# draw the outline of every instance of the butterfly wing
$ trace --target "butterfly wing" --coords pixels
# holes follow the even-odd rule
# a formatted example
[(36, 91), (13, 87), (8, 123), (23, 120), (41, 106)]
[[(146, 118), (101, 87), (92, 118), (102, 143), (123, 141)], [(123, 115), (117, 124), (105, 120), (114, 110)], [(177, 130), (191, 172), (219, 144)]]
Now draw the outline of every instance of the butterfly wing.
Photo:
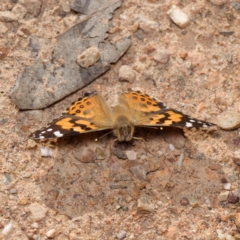
[(215, 125), (215, 124), (204, 121), (202, 121), (184, 114), (181, 112), (174, 109), (164, 109), (160, 111), (160, 112), (152, 114), (147, 114), (144, 116), (147, 118), (143, 119), (142, 118), (142, 122), (139, 122), (138, 125), (143, 126), (166, 126), (185, 127), (190, 127), (205, 128), (210, 127)]
[(111, 117), (111, 112), (109, 108), (103, 98), (97, 92), (93, 92), (84, 96), (76, 101), (72, 103), (70, 107), (65, 110), (59, 118), (55, 119), (47, 126), (41, 129), (34, 132), (30, 135), (30, 138), (37, 139), (53, 138), (74, 135), (87, 132), (98, 131), (113, 128)]
[(207, 127), (214, 126), (215, 124), (210, 123), (196, 119), (184, 114), (181, 112), (174, 109), (170, 109), (166, 107), (163, 103), (159, 102), (155, 99), (150, 97), (146, 94), (144, 94), (138, 91), (132, 91), (121, 94), (119, 100), (120, 105), (124, 105), (131, 113), (128, 115), (131, 115), (131, 120), (135, 126), (165, 126), (188, 127), (202, 127), (206, 128)]

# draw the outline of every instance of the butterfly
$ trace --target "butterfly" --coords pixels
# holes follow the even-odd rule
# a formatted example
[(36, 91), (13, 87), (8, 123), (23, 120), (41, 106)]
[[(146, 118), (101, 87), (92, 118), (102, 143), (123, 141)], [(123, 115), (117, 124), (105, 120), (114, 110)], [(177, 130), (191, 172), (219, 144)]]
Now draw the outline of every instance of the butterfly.
[(204, 121), (198, 120), (172, 108), (168, 108), (162, 103), (146, 94), (136, 91), (130, 90), (119, 95), (119, 103), (111, 109), (101, 95), (95, 91), (91, 93), (87, 93), (81, 98), (71, 104), (61, 116), (55, 119), (47, 126), (30, 134), (30, 138), (37, 139), (55, 138), (74, 135), (89, 132), (111, 129), (119, 142), (126, 141), (131, 141), (134, 137), (134, 133), (135, 127), (148, 127), (157, 126), (162, 127), (166, 126), (183, 127), (200, 127), (205, 128), (215, 126), (215, 124)]

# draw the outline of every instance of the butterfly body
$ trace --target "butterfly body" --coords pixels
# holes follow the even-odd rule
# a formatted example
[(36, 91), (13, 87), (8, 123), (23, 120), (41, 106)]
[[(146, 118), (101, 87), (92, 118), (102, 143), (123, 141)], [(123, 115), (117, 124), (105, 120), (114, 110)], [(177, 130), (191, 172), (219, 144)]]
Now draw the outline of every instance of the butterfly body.
[(71, 105), (59, 118), (53, 120), (48, 126), (36, 131), (30, 135), (30, 138), (37, 139), (53, 138), (74, 135), (89, 132), (105, 130), (110, 129), (117, 138), (118, 141), (131, 141), (134, 136), (134, 131), (135, 127), (167, 126), (184, 127), (201, 127), (205, 128), (216, 125), (208, 122), (195, 119), (176, 110), (167, 108), (164, 104), (149, 96), (138, 91), (128, 91), (119, 95), (119, 103), (111, 109), (101, 95), (96, 92), (87, 94), (73, 103)]

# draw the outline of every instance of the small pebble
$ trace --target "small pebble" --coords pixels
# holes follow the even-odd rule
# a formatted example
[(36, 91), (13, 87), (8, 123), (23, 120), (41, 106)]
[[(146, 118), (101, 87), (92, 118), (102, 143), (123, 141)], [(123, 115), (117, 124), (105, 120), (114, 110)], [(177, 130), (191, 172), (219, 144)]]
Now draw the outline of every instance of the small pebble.
[(181, 52), (180, 54), (180, 58), (185, 59), (187, 58), (188, 54), (187, 52)]
[(154, 60), (160, 63), (165, 64), (169, 61), (170, 53), (168, 50), (169, 49), (158, 49), (156, 55), (155, 53), (153, 57), (154, 59)]
[(7, 185), (11, 182), (12, 182), (12, 179), (10, 175), (5, 175), (3, 181), (4, 184)]
[(130, 167), (130, 170), (132, 173), (136, 178), (145, 180), (146, 178), (147, 172), (145, 168), (143, 167), (145, 166), (140, 165), (137, 165)]
[(219, 240), (225, 240), (226, 239), (225, 236), (220, 229), (217, 229), (216, 232), (217, 232), (217, 236)]
[(224, 191), (226, 192), (221, 192), (218, 196), (218, 201), (222, 202), (227, 201), (229, 193), (228, 191)]
[(137, 208), (137, 212), (140, 213), (150, 213), (154, 211), (155, 209), (155, 207), (148, 195), (143, 195), (138, 199)]
[(41, 153), (41, 156), (44, 157), (51, 157), (52, 155), (52, 150), (46, 147), (40, 149)]
[(96, 150), (96, 159), (99, 160), (104, 160), (106, 157), (106, 150), (102, 148), (97, 147)]
[(16, 4), (13, 8), (11, 12), (19, 19), (23, 19), (27, 13), (27, 9), (20, 4)]
[(4, 228), (2, 231), (3, 236), (4, 235), (8, 235), (10, 232), (13, 226), (12, 223), (8, 223)]
[(223, 184), (228, 183), (227, 179), (226, 178), (222, 178), (221, 181), (221, 183), (225, 183)]
[(29, 208), (30, 212), (31, 212), (31, 216), (33, 220), (38, 221), (44, 219), (46, 216), (48, 209), (44, 206), (38, 203), (31, 203), (28, 208)]
[(217, 170), (221, 167), (217, 164), (215, 163), (213, 163), (209, 165), (209, 168), (212, 170)]
[(190, 203), (189, 202), (188, 198), (184, 197), (180, 199), (180, 203), (182, 206), (186, 206)]
[(34, 140), (30, 139), (28, 139), (27, 144), (28, 148), (31, 149), (36, 147), (37, 145), (37, 144)]
[(231, 191), (228, 196), (228, 202), (234, 204), (238, 202), (239, 202), (239, 197), (233, 193)]
[(127, 155), (123, 152), (125, 151), (120, 150), (122, 149), (116, 148), (113, 150), (113, 153), (116, 157), (117, 155), (117, 158), (125, 160), (126, 158), (127, 160)]
[(62, 0), (61, 2), (62, 10), (67, 13), (69, 13), (71, 11), (71, 7), (69, 1), (67, 0)]
[(175, 148), (180, 149), (184, 148), (186, 140), (184, 136), (183, 130), (181, 129), (175, 128), (172, 128), (168, 129), (164, 129), (161, 131), (161, 135), (165, 141), (173, 145)]
[(197, 199), (194, 197), (190, 197), (189, 202), (190, 206), (196, 208), (194, 207), (199, 207), (199, 203)]
[(46, 236), (49, 238), (54, 238), (56, 235), (56, 230), (54, 229), (52, 229), (46, 232)]
[(180, 155), (178, 160), (176, 164), (177, 164), (177, 165), (179, 169), (182, 165), (184, 159), (184, 155), (183, 151)]
[(175, 5), (173, 5), (167, 13), (173, 22), (178, 26), (183, 29), (184, 28), (186, 28), (189, 24), (190, 26), (190, 21), (187, 15), (179, 8)]
[(136, 160), (137, 154), (136, 152), (132, 150), (128, 150), (127, 152), (126, 150), (126, 155), (129, 161), (130, 160)]
[(231, 183), (225, 183), (224, 186), (225, 191), (226, 190), (230, 190), (231, 186)]
[(205, 157), (204, 153), (197, 153), (195, 157), (197, 161), (198, 160), (199, 161), (205, 159)]
[(240, 166), (240, 158), (235, 158), (234, 156), (233, 161), (236, 165)]
[(236, 10), (240, 10), (240, 2), (231, 2), (230, 5)]
[(12, 194), (16, 194), (17, 192), (17, 190), (15, 189), (11, 189), (9, 192)]
[(16, 15), (9, 11), (3, 11), (5, 12), (0, 12), (0, 21), (5, 22), (11, 22), (16, 21), (18, 20)]
[(126, 65), (124, 65), (120, 67), (119, 72), (119, 81), (126, 81), (130, 83), (133, 83), (136, 77), (135, 71), (130, 67)]
[(7, 48), (0, 48), (0, 60), (2, 60), (7, 57), (8, 53), (8, 52)]
[(221, 215), (221, 221), (226, 222), (228, 221), (229, 217), (226, 215)]
[(210, 0), (211, 3), (215, 5), (220, 6), (226, 4), (227, 0)]
[(219, 116), (218, 125), (221, 128), (225, 130), (231, 130), (236, 129), (240, 127), (240, 113), (236, 112), (223, 112), (225, 113), (220, 115), (222, 116)]
[(82, 67), (87, 69), (91, 66), (95, 64), (101, 57), (99, 49), (96, 47), (90, 47), (82, 53), (78, 55), (77, 59), (77, 63)]
[(127, 236), (127, 232), (123, 230), (120, 230), (118, 234), (117, 235), (117, 239), (121, 239), (120, 240), (125, 238)]
[(152, 20), (148, 19), (145, 17), (141, 15), (138, 15), (139, 20), (139, 24), (140, 30), (141, 28), (143, 32), (148, 33), (153, 32), (154, 30), (154, 32), (158, 31), (159, 25), (157, 22)]
[(175, 149), (175, 147), (171, 144), (169, 144), (169, 149), (172, 151), (176, 150)]

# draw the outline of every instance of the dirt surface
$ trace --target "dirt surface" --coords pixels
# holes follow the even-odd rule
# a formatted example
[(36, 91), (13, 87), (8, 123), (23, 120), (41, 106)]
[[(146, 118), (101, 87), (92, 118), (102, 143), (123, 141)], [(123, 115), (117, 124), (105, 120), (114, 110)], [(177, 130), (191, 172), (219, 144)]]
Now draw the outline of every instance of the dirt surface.
[[(215, 123), (229, 111), (240, 113), (239, 96), (239, 65), (240, 61), (239, 36), (240, 12), (232, 8), (229, 1), (193, 1), (125, 0), (120, 8), (114, 14), (110, 24), (109, 40), (113, 43), (128, 36), (132, 38), (132, 45), (126, 54), (105, 74), (86, 87), (46, 109), (20, 112), (12, 102), (8, 95), (18, 76), (26, 66), (31, 65), (34, 61), (28, 46), (30, 37), (35, 35), (52, 40), (79, 21), (79, 14), (69, 10), (67, 1), (1, 0), (0, 12), (12, 11), (17, 19), (11, 21), (0, 16), (0, 142), (1, 176), (0, 221), (1, 239), (115, 239), (240, 239), (239, 177), (240, 153), (239, 149), (240, 141), (239, 130), (225, 132), (216, 128), (212, 130), (190, 129), (177, 130), (170, 128), (162, 130), (154, 129), (137, 129), (135, 136), (145, 138), (145, 142), (136, 139), (130, 143), (114, 143), (114, 154), (109, 154), (109, 143), (113, 138), (110, 134), (95, 142), (96, 138), (103, 136), (104, 132), (86, 134), (55, 140), (36, 142), (28, 138), (30, 132), (44, 126), (63, 111), (84, 92), (99, 91), (110, 104), (115, 105), (119, 93), (129, 88), (142, 91), (158, 99), (167, 105), (199, 119)], [(166, 12), (175, 4), (187, 14), (192, 24), (182, 30), (172, 22)], [(135, 76), (127, 81), (120, 81), (119, 72), (122, 65), (128, 65)]]

